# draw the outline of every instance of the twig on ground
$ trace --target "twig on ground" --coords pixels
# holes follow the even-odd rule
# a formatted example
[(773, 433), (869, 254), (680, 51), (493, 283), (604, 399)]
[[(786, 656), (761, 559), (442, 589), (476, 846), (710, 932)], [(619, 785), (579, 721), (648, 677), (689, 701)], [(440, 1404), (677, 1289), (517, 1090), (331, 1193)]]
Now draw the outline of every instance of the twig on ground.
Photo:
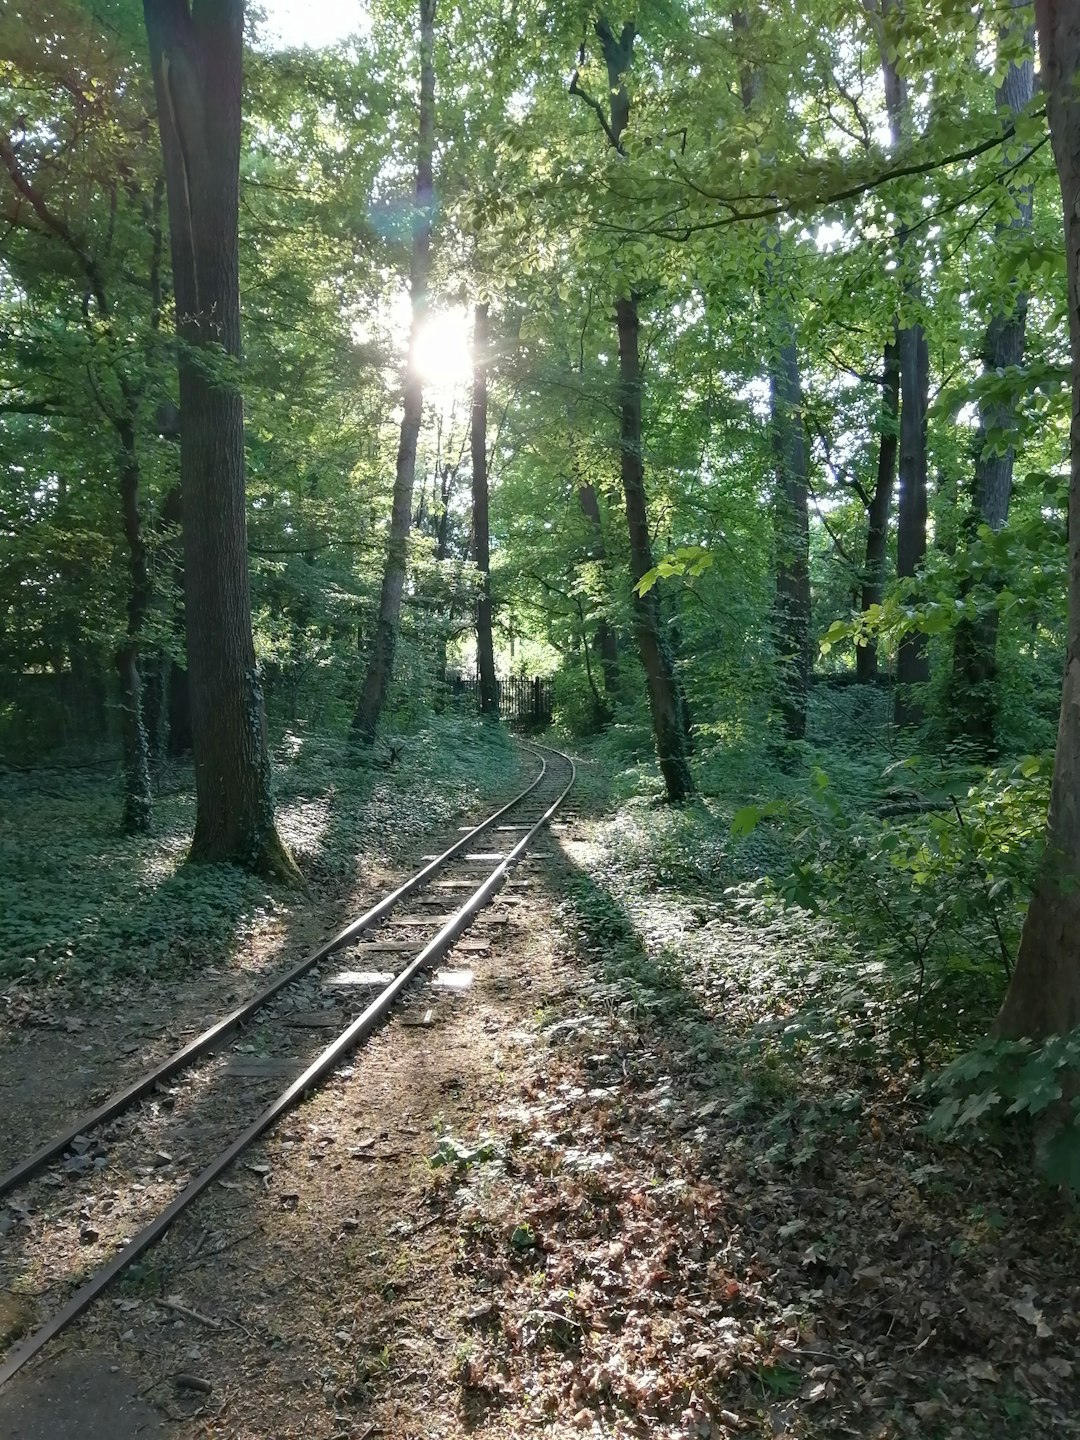
[(160, 1299), (155, 1302), (161, 1307), (169, 1310), (213, 1329), (220, 1330), (224, 1328), (224, 1322), (204, 1314), (189, 1307), (180, 1302), (164, 1299)]

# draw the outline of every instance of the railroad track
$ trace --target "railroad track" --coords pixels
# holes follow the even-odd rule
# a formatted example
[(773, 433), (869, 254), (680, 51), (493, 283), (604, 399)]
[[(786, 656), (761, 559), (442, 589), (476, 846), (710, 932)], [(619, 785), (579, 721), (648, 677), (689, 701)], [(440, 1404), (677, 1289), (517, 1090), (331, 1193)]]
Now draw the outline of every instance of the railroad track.
[[(61, 1262), (69, 1255), (82, 1279), (46, 1322), (11, 1348), (0, 1367), (2, 1387), (170, 1229), (175, 1220), (251, 1145), (309, 1093), (401, 1003), (415, 1003), (417, 1023), (427, 1023), (441, 984), (454, 984), (453, 974), (431, 975), (431, 967), (455, 949), (471, 954), (486, 948), (486, 940), (462, 937), (487, 910), (486, 924), (506, 923), (510, 915), (489, 909), (539, 832), (551, 822), (575, 781), (575, 763), (559, 751), (530, 745), (540, 762), (539, 772), (525, 789), (438, 855), (424, 857), (422, 868), (321, 946), (193, 1040), (125, 1087), (0, 1177), (0, 1194), (10, 1209), (34, 1228), (39, 1247)], [(112, 1224), (125, 1237), (109, 1258), (92, 1218), (107, 1204)], [(118, 1172), (133, 1178), (117, 1207), (115, 1177)], [(259, 1025), (254, 1046), (243, 1041), (255, 1020)], [(311, 1038), (331, 1031), (335, 1037), (321, 1046)], [(477, 849), (483, 836), (502, 848)]]

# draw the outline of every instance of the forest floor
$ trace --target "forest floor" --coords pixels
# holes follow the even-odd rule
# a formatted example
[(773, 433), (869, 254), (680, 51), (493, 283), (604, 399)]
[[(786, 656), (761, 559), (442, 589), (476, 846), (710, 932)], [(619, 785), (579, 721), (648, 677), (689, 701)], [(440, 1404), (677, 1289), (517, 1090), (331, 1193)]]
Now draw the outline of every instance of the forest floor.
[[(472, 986), (447, 999), (429, 1028), (389, 1023), (353, 1061), (266, 1140), (50, 1353), (22, 1393), (29, 1414), (51, 1381), (83, 1396), (120, 1394), (109, 1439), (151, 1434), (185, 1440), (353, 1440), (480, 1436), (889, 1436), (947, 1440), (1080, 1434), (1076, 1210), (1026, 1172), (1023, 1152), (931, 1143), (905, 1062), (889, 1051), (773, 1042), (828, 971), (836, 939), (803, 918), (752, 922), (708, 878), (723, 869), (724, 827), (715, 826), (712, 854), (701, 835), (644, 800), (610, 807), (604, 783), (583, 766), (582, 818), (542, 845), (508, 925), (492, 932), (490, 955), (475, 960)], [(24, 1440), (66, 1440), (66, 1433), (26, 1426)]]

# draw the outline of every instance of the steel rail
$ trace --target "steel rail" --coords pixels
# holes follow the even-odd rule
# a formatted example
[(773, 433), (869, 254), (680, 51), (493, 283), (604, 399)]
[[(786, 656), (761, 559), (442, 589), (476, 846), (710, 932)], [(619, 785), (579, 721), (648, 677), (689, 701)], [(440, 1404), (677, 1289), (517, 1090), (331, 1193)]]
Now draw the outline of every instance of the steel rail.
[(576, 767), (572, 758), (553, 750), (570, 765), (570, 780), (545, 812), (434, 937), (347, 1028), (295, 1080), (148, 1225), (74, 1293), (58, 1312), (9, 1354), (0, 1369), (0, 1388), (16, 1375), (35, 1355), (80, 1315), (119, 1275), (162, 1237), (186, 1208), (231, 1166), (235, 1159), (296, 1104), (383, 1020), (402, 991), (425, 968), (448, 951), (483, 907), (491, 900), (538, 831), (551, 820), (576, 780)]
[(77, 1137), (118, 1116), (155, 1088), (220, 1043), (279, 993), (333, 953), (385, 918), (398, 903), (424, 884), (428, 878), (529, 795), (542, 782), (547, 766), (541, 755), (541, 768), (533, 781), (506, 804), (466, 834), (358, 918), (353, 920), (321, 947), (293, 965), (256, 994), (150, 1070), (77, 1119), (67, 1129), (51, 1138), (36, 1152), (0, 1177), (0, 1198), (26, 1182), (65, 1151)]

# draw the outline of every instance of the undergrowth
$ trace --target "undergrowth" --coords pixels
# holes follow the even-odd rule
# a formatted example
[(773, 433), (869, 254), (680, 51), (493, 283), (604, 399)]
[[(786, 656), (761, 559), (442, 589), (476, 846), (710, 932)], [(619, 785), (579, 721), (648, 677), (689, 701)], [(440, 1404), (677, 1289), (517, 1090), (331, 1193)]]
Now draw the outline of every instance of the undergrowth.
[(595, 746), (612, 770), (613, 817), (602, 826), (599, 889), (573, 891), (570, 922), (634, 1005), (677, 1013), (698, 1032), (723, 1015), (722, 1052), (747, 1080), (751, 1107), (772, 1093), (775, 1115), (792, 1120), (810, 1104), (857, 1108), (859, 1093), (900, 1083), (907, 1105), (940, 1136), (956, 1134), (1006, 1147), (1031, 1140), (1016, 1117), (1038, 1117), (1040, 1155), (1052, 1180), (1080, 1183), (1080, 1104), (1071, 1102), (1067, 1073), (1076, 1042), (1047, 1047), (990, 1044), (985, 1039), (1007, 986), (1042, 841), (1049, 779), (1048, 760), (1030, 755), (993, 768), (972, 766), (961, 752), (928, 759), (861, 747), (804, 743), (771, 755), (760, 745), (698, 745), (699, 798), (679, 808), (661, 804), (648, 760), (629, 732), (616, 731)]
[[(178, 974), (219, 960), (266, 914), (304, 901), (232, 866), (184, 866), (195, 809), (190, 768), (171, 766), (158, 775), (155, 835), (129, 838), (119, 834), (118, 785), (109, 769), (45, 770), (0, 776), (0, 980), (36, 985), (62, 982), (101, 985), (114, 976)], [(421, 834), (511, 784), (518, 774), (520, 755), (505, 732), (466, 717), (447, 714), (401, 738), (400, 758), (390, 767), (379, 754), (357, 765), (342, 740), (292, 728), (275, 745), (275, 785), (279, 825), (310, 883), (341, 886), (355, 874), (358, 863), (392, 863)]]

